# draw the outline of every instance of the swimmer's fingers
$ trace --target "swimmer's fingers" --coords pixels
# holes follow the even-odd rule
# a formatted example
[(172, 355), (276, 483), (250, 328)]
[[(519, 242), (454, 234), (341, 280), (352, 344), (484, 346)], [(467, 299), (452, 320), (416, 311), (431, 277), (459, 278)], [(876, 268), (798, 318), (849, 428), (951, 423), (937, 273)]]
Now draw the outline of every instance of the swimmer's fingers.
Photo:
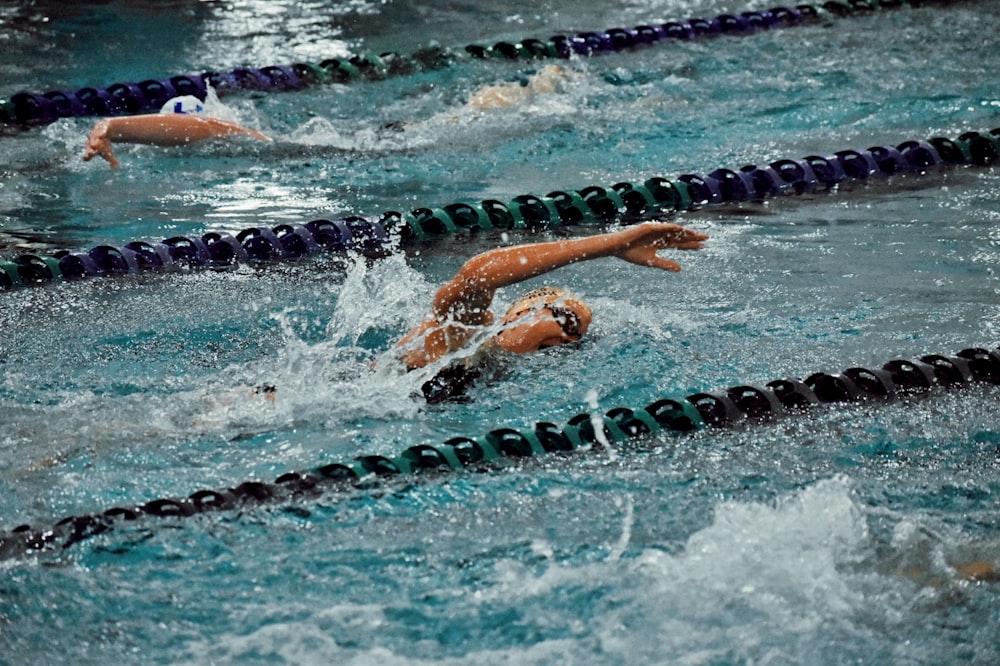
[(681, 265), (675, 261), (667, 259), (654, 255), (646, 265), (668, 271), (675, 272), (681, 271)]
[(99, 153), (103, 158), (107, 160), (109, 164), (112, 169), (117, 169), (121, 166), (119, 162), (112, 152), (110, 142), (108, 142), (106, 149)]
[(83, 161), (89, 161), (94, 157), (98, 155), (107, 160), (112, 169), (119, 169), (120, 164), (116, 157), (113, 154), (110, 148), (109, 144), (105, 149), (92, 149), (88, 147), (83, 157)]
[(667, 230), (653, 242), (659, 248), (669, 248), (685, 250), (696, 250), (702, 248), (704, 241), (708, 239), (708, 235), (688, 228), (677, 225), (671, 225), (674, 229)]
[(627, 248), (646, 245), (661, 249), (671, 248), (680, 249), (700, 249), (703, 242), (708, 239), (707, 235), (674, 223), (660, 223), (652, 222), (636, 225), (628, 228), (618, 234), (622, 247)]
[(96, 156), (100, 156), (109, 162), (110, 166), (114, 169), (118, 169), (120, 165), (112, 151), (112, 145), (107, 133), (107, 124), (103, 122), (98, 124), (90, 134), (83, 158), (84, 161), (89, 161)]
[(657, 247), (684, 250), (698, 250), (703, 248), (704, 244), (702, 240), (688, 240), (680, 241), (672, 240), (660, 245)]
[(646, 266), (674, 272), (680, 271), (681, 267), (677, 262), (661, 257), (656, 254), (658, 249), (655, 243), (645, 245), (639, 245), (631, 247), (617, 255), (622, 259), (641, 266)]
[(655, 242), (651, 245), (658, 250), (670, 249), (681, 250), (699, 250), (703, 248), (703, 242), (699, 240), (695, 241), (679, 241), (669, 240), (669, 239), (661, 242)]
[(272, 138), (256, 130), (246, 128), (246, 133), (250, 136), (259, 140), (269, 142), (273, 141)]
[(221, 137), (232, 134), (242, 134), (259, 140), (269, 142), (274, 140), (260, 131), (251, 128), (245, 127), (236, 123), (219, 119), (209, 118), (201, 118), (196, 116), (197, 119), (211, 129), (209, 133)]
[(677, 262), (658, 256), (657, 252), (666, 249), (695, 250), (701, 249), (708, 236), (700, 232), (671, 223), (649, 223), (630, 228), (621, 234), (620, 238), (624, 241), (623, 246), (616, 254), (622, 259), (638, 265), (647, 266), (675, 272), (682, 269)]

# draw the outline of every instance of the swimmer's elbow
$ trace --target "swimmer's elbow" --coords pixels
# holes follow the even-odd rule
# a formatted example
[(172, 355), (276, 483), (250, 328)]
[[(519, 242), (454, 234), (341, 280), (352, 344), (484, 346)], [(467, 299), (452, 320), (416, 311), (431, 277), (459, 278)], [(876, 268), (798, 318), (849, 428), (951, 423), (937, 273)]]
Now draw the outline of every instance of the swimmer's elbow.
[(404, 365), (408, 371), (419, 369), (427, 366), (432, 360), (427, 352), (422, 349), (413, 349), (399, 356), (400, 362)]

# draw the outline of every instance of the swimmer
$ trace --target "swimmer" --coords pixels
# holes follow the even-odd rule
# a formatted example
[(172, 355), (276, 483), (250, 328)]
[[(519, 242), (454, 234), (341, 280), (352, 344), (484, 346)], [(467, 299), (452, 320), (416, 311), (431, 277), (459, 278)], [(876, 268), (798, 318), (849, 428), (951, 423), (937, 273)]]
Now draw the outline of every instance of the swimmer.
[[(167, 147), (180, 146), (212, 139), (225, 139), (235, 136), (246, 136), (263, 141), (273, 141), (270, 137), (256, 130), (245, 127), (231, 120), (215, 117), (221, 106), (211, 88), (205, 103), (192, 95), (168, 100), (159, 113), (101, 119), (96, 123), (89, 135), (83, 159), (89, 161), (96, 156), (104, 158), (114, 170), (121, 165), (112, 152), (112, 142), (152, 145)], [(558, 65), (548, 65), (522, 83), (512, 83), (485, 87), (473, 93), (467, 104), (468, 109), (479, 111), (511, 106), (525, 102), (537, 95), (559, 92), (563, 82), (569, 78), (568, 72)], [(398, 131), (411, 124), (406, 122), (391, 123), (388, 128)], [(457, 120), (458, 116), (451, 116), (451, 120)]]
[[(592, 321), (592, 310), (583, 300), (564, 289), (549, 287), (533, 290), (514, 303), (499, 320), (499, 331), (489, 334), (496, 317), (490, 309), (496, 290), (545, 274), (563, 266), (603, 257), (615, 257), (637, 265), (675, 272), (682, 269), (677, 262), (657, 255), (663, 249), (700, 250), (708, 235), (675, 224), (651, 222), (628, 227), (622, 230), (583, 238), (520, 245), (490, 250), (470, 258), (450, 280), (437, 290), (430, 310), (421, 321), (398, 341), (393, 349), (394, 355), (407, 371), (420, 369), (439, 361), (449, 354), (477, 345), (468, 356), (455, 360), (437, 371), (434, 377), (423, 384), (422, 391), (428, 403), (465, 399), (463, 393), (495, 364), (500, 355), (511, 357), (578, 342), (588, 330)], [(277, 387), (266, 385), (253, 391), (274, 403)]]
[(991, 562), (983, 560), (954, 564), (955, 571), (964, 579), (968, 581), (975, 582), (1000, 583), (1000, 574)]
[(509, 83), (481, 88), (472, 94), (467, 103), (467, 107), (474, 110), (486, 110), (512, 106), (523, 103), (538, 95), (553, 94), (561, 91), (564, 83), (571, 78), (570, 73), (562, 67), (557, 65), (546, 65), (538, 72), (530, 76), (522, 83)]
[(91, 130), (83, 158), (86, 162), (99, 155), (110, 163), (111, 168), (117, 169), (120, 165), (112, 150), (112, 142), (147, 144), (166, 147), (183, 145), (213, 139), (228, 138), (241, 135), (264, 141), (272, 141), (269, 137), (260, 132), (230, 121), (208, 115), (201, 101), (191, 95), (168, 100), (159, 113), (101, 119)]
[[(430, 312), (396, 344), (397, 355), (408, 370), (422, 368), (466, 346), (485, 328), (493, 325), (495, 317), (490, 308), (497, 289), (524, 281), (577, 262), (604, 257), (614, 257), (642, 266), (677, 272), (681, 267), (677, 262), (656, 255), (662, 249), (698, 250), (708, 235), (675, 224), (665, 223), (644, 223), (615, 232), (577, 239), (546, 242), (494, 249), (477, 255), (466, 262), (454, 277), (436, 292)], [(591, 325), (592, 311), (581, 299), (564, 290), (549, 287), (531, 292), (511, 306), (500, 320), (500, 330), (473, 353), (474, 362), (497, 349), (513, 354), (524, 354), (579, 341)], [(461, 393), (478, 375), (475, 368), (467, 364), (447, 367), (423, 387), (429, 402), (444, 400)]]

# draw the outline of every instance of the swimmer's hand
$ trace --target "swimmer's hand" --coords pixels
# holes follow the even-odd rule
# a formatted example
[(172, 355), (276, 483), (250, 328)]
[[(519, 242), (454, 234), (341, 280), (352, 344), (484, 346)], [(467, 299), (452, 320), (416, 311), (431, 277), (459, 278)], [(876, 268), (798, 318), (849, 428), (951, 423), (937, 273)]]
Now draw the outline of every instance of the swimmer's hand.
[(147, 114), (137, 116), (103, 119), (96, 124), (90, 133), (83, 159), (87, 162), (95, 156), (100, 156), (107, 160), (113, 169), (118, 169), (119, 163), (112, 152), (112, 141), (161, 146), (178, 146), (216, 138), (226, 138), (232, 135), (243, 135), (264, 141), (272, 141), (269, 137), (258, 131), (221, 119), (187, 114)]
[(657, 251), (664, 249), (697, 250), (702, 249), (704, 241), (708, 239), (708, 235), (676, 224), (668, 223), (645, 223), (630, 227), (616, 234), (617, 248), (611, 253), (624, 260), (642, 266), (653, 267), (676, 272), (682, 269), (677, 262), (658, 256)]
[(99, 155), (109, 162), (112, 169), (119, 169), (120, 163), (112, 153), (111, 141), (108, 135), (110, 124), (110, 119), (103, 119), (94, 126), (89, 135), (85, 152), (83, 158), (84, 161), (89, 161), (94, 157)]

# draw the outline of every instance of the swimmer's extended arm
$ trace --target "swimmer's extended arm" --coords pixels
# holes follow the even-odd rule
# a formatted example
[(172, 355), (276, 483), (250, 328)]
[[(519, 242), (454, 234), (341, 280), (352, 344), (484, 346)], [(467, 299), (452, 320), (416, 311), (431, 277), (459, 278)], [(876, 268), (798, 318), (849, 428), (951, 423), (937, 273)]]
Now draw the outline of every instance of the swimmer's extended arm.
[(83, 160), (88, 161), (98, 155), (107, 160), (113, 168), (118, 168), (119, 164), (112, 151), (112, 142), (137, 143), (161, 146), (174, 146), (234, 135), (244, 135), (270, 142), (269, 137), (259, 132), (231, 122), (209, 117), (187, 114), (147, 114), (134, 116), (102, 119), (94, 127), (89, 136)]
[(621, 231), (577, 239), (528, 244), (491, 250), (475, 256), (466, 262), (456, 275), (436, 293), (432, 313), (437, 316), (451, 316), (464, 323), (475, 323), (475, 313), (487, 310), (497, 289), (535, 277), (572, 263), (602, 257), (615, 256), (632, 263), (678, 272), (681, 267), (677, 262), (657, 256), (657, 251), (668, 248), (691, 250), (700, 249), (708, 236), (676, 224), (660, 223), (648, 223), (629, 227)]
[(424, 347), (407, 352), (402, 360), (411, 367), (422, 367), (461, 346), (469, 338), (445, 322), (455, 322), (469, 327), (492, 324), (492, 315), (489, 309), (497, 289), (529, 279), (576, 262), (603, 257), (614, 256), (638, 265), (679, 272), (680, 264), (656, 255), (658, 251), (669, 248), (687, 250), (698, 250), (709, 236), (675, 224), (663, 223), (647, 223), (626, 228), (620, 231), (577, 239), (530, 244), (491, 250), (475, 256), (466, 262), (454, 277), (436, 292), (431, 311), (423, 322), (408, 333), (398, 344), (403, 345), (420, 336), (424, 335)]

